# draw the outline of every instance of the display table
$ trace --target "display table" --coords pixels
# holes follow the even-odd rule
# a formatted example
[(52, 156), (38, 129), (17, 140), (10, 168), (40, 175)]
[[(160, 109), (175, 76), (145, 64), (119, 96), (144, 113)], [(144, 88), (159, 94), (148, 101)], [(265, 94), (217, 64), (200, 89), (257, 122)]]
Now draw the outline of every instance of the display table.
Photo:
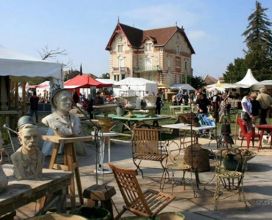
[(170, 113), (171, 115), (175, 115), (184, 113), (190, 111), (190, 105), (170, 105), (169, 107)]
[(160, 115), (150, 116), (142, 114), (136, 114), (132, 115), (135, 117), (118, 116), (113, 114), (109, 114), (108, 117), (114, 120), (117, 120), (124, 124), (124, 125), (128, 130), (132, 130), (132, 128), (134, 125), (138, 127), (139, 127), (146, 124), (144, 123), (148, 121), (153, 121), (153, 126), (155, 123), (157, 127), (158, 125), (158, 121), (161, 120), (170, 118), (170, 116), (164, 115)]
[(194, 143), (198, 143), (198, 136), (201, 131), (208, 130), (212, 130), (216, 128), (216, 126), (200, 126), (198, 127), (192, 126), (189, 124), (182, 123), (179, 123), (175, 124), (170, 124), (162, 125), (161, 127), (165, 128), (174, 129), (182, 130), (187, 131), (191, 131), (191, 128), (194, 136)]
[(67, 188), (70, 183), (70, 180), (72, 176), (72, 172), (43, 169), (41, 179), (37, 180), (17, 180), (13, 175), (13, 165), (9, 164), (2, 165), (3, 169), (9, 180), (8, 185), (6, 190), (0, 193), (0, 217), (21, 207), (29, 203), (37, 200), (44, 196), (53, 195), (51, 202), (49, 200), (40, 212), (42, 213), (46, 211), (47, 206), (50, 202), (55, 203), (55, 204), (59, 212), (65, 211), (66, 201), (66, 196)]
[[(57, 169), (69, 171), (72, 171), (76, 179), (78, 193), (81, 205), (82, 203), (83, 205), (83, 200), (82, 189), (79, 171), (74, 144), (76, 142), (87, 142), (95, 139), (94, 138), (93, 136), (69, 137), (62, 137), (54, 135), (54, 136), (43, 135), (42, 138), (45, 141), (51, 142), (54, 143), (54, 144), (49, 165), (49, 169)], [(70, 195), (71, 199), (71, 205), (74, 209), (75, 205), (75, 185), (74, 178), (71, 178), (71, 180), (69, 190)], [(56, 164), (56, 161), (57, 157), (60, 147), (63, 147), (64, 150), (63, 159), (64, 164)]]

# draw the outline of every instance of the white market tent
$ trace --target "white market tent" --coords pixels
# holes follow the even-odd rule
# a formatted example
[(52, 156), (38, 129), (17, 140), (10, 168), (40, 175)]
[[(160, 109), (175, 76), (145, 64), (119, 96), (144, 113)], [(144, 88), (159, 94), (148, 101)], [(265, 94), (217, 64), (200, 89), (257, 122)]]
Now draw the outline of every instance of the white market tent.
[(170, 89), (184, 90), (189, 91), (195, 91), (195, 90), (191, 85), (187, 84), (172, 84), (174, 85), (170, 86)]
[(209, 91), (209, 92), (217, 90), (218, 91), (223, 92), (227, 89), (232, 88), (238, 88), (238, 86), (234, 84), (226, 83), (221, 83), (219, 79), (217, 82), (217, 83), (206, 86), (207, 91)]
[[(114, 82), (114, 86), (113, 91), (114, 91), (114, 95), (118, 96), (122, 96), (122, 94), (133, 95), (137, 95), (135, 96), (141, 97), (145, 96), (147, 94), (152, 94), (156, 95), (158, 91), (157, 88), (157, 82), (148, 80), (143, 78), (128, 77), (118, 82)], [(120, 87), (118, 88), (115, 87)]]
[(268, 88), (266, 89), (272, 88), (272, 80), (266, 80), (262, 81), (252, 86), (252, 90), (259, 90), (261, 88)]
[(236, 86), (238, 87), (245, 88), (249, 88), (254, 85), (259, 83), (260, 82), (256, 80), (252, 73), (251, 69), (248, 69), (246, 74), (243, 79), (235, 83)]
[(38, 77), (36, 76), (43, 77), (52, 77), (57, 79), (61, 79), (62, 64), (49, 62), (40, 60), (24, 54), (8, 49), (0, 45), (0, 76), (5, 76), (9, 75), (14, 76), (21, 76)]

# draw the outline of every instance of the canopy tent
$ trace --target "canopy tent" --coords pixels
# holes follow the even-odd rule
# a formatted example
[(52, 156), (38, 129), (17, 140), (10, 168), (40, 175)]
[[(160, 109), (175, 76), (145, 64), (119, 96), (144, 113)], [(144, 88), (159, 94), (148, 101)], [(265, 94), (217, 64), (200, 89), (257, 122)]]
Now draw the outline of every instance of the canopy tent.
[(100, 83), (107, 84), (112, 84), (112, 85), (116, 82), (113, 80), (109, 79), (105, 79), (97, 78), (96, 80), (100, 82)]
[(10, 76), (14, 76), (45, 77), (52, 77), (57, 79), (61, 79), (62, 64), (49, 62), (40, 60), (32, 57), (6, 48), (0, 45), (0, 75), (5, 76), (12, 75)]
[(265, 80), (263, 81), (262, 81), (252, 86), (252, 90), (259, 90), (261, 88), (271, 88), (272, 86), (272, 80)]
[(94, 79), (89, 75), (88, 74), (84, 74), (82, 75), (78, 75), (73, 78), (68, 80), (65, 82), (64, 83), (64, 88), (72, 89), (77, 88), (87, 88), (94, 87), (98, 88), (107, 87), (111, 87), (112, 85), (113, 84), (108, 84), (102, 83)]
[(195, 91), (195, 90), (191, 85), (187, 84), (172, 84), (174, 85), (170, 86), (170, 89), (184, 90), (191, 91)]
[[(115, 95), (120, 96), (124, 93), (128, 95), (138, 95), (136, 96), (142, 97), (146, 95), (147, 94), (152, 94), (156, 95), (157, 93), (157, 82), (152, 81), (142, 78), (128, 77), (120, 81), (114, 83), (114, 87), (115, 87), (113, 90)], [(118, 87), (120, 88), (115, 88)]]
[(245, 88), (249, 88), (254, 85), (260, 82), (256, 80), (252, 73), (251, 69), (248, 69), (246, 74), (243, 79), (235, 83), (236, 86), (238, 87)]
[(207, 91), (211, 92), (212, 91), (219, 90), (217, 91), (223, 92), (227, 89), (232, 88), (238, 88), (238, 86), (234, 84), (225, 83), (221, 83), (219, 79), (217, 82), (217, 83), (206, 86)]

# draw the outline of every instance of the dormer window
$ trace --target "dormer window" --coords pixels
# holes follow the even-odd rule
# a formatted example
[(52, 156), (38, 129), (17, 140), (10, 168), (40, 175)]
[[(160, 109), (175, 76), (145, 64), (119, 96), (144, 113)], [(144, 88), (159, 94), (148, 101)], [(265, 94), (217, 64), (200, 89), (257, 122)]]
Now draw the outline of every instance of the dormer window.
[(151, 42), (147, 42), (145, 45), (145, 51), (152, 51), (153, 45)]

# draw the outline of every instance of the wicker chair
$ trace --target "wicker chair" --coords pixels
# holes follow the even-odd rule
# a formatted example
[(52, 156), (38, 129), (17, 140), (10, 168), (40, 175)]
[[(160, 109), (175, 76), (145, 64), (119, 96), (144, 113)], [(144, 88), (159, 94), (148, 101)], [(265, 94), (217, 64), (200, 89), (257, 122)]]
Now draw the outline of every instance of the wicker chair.
[(167, 142), (161, 141), (160, 140), (160, 133), (158, 129), (142, 128), (134, 128), (133, 130), (132, 141), (132, 156), (133, 162), (137, 168), (141, 173), (141, 174), (143, 178), (143, 171), (141, 170), (140, 165), (143, 160), (147, 160), (160, 162), (161, 165), (163, 169), (161, 180), (161, 184), (165, 175), (168, 175), (167, 166), (166, 166), (168, 158), (168, 153), (166, 148)]
[(151, 217), (151, 218), (155, 216), (164, 208), (176, 198), (172, 195), (161, 192), (149, 189), (143, 192), (140, 186), (136, 177), (137, 173), (137, 170), (127, 169), (121, 168), (114, 165), (110, 163), (109, 166), (112, 170), (114, 174), (117, 183), (120, 190), (125, 203), (125, 205), (122, 210), (114, 219), (119, 219), (123, 213), (127, 210), (138, 216)]

